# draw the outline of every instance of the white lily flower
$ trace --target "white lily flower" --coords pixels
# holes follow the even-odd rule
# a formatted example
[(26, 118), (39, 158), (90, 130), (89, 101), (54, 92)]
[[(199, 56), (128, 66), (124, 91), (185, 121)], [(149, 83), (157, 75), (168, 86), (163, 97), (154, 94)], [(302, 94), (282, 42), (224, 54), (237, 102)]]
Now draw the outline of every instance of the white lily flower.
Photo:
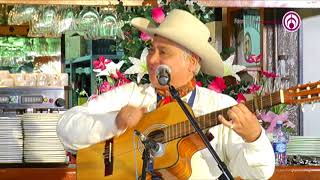
[(129, 57), (129, 59), (133, 65), (128, 69), (123, 73), (125, 74), (138, 74), (137, 77), (137, 83), (139, 83), (144, 75), (147, 74), (148, 74), (147, 69), (146, 59), (148, 54), (148, 48), (144, 48), (144, 49), (141, 54), (140, 59), (134, 58), (136, 57)]
[(124, 63), (124, 61), (121, 61), (117, 63), (117, 64), (112, 61), (110, 63), (106, 64), (106, 70), (105, 68), (102, 72), (100, 69), (93, 70), (96, 72), (97, 72), (99, 73), (95, 76), (110, 76), (112, 74), (116, 74), (117, 70), (121, 70), (120, 69)]
[(238, 76), (237, 73), (245, 69), (246, 69), (246, 67), (241, 65), (233, 65), (233, 60), (234, 62), (235, 55), (231, 55), (227, 60), (223, 61), (224, 65), (224, 76), (228, 76), (230, 75), (236, 78), (237, 81), (241, 81), (240, 80), (239, 74)]

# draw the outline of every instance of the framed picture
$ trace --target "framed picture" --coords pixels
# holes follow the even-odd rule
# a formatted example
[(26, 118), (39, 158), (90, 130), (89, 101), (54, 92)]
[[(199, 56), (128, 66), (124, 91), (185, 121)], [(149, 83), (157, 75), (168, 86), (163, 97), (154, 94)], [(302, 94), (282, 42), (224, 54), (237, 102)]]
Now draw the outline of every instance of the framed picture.
[(229, 43), (229, 47), (233, 47), (235, 51), (235, 63), (246, 66), (248, 70), (260, 70), (262, 62), (251, 62), (263, 56), (262, 55), (263, 50), (262, 45), (262, 22), (263, 18), (262, 16), (263, 12), (259, 9), (237, 9), (231, 9), (228, 13), (228, 29)]

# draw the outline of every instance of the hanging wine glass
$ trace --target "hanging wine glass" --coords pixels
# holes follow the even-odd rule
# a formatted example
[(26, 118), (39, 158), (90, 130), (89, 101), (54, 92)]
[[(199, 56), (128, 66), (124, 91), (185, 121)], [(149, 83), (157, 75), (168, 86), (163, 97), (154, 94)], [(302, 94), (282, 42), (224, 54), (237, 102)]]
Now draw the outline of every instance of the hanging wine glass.
[(7, 18), (7, 12), (6, 14), (7, 10), (6, 5), (0, 5), (0, 26), (2, 24), (6, 24)]
[(57, 8), (53, 6), (42, 6), (40, 11), (38, 17), (34, 17), (32, 21), (31, 30), (30, 35), (34, 37), (47, 36), (55, 36), (54, 30), (56, 29), (56, 23), (57, 12)]
[(78, 10), (76, 7), (68, 6), (67, 7), (61, 8), (59, 15), (57, 33), (60, 34), (61, 34), (67, 31), (74, 30), (76, 27), (76, 17)]
[(43, 9), (42, 16), (41, 15), (39, 25), (42, 30), (42, 32), (44, 35), (45, 36), (54, 36), (54, 32), (52, 30), (56, 29), (56, 25), (57, 9), (55, 6), (48, 6)]
[(96, 28), (99, 24), (99, 14), (95, 8), (91, 7), (85, 7), (79, 14), (78, 20), (77, 26), (78, 24), (78, 30), (84, 32), (86, 32), (87, 35), (86, 38), (91, 39), (92, 39), (92, 35)]
[(30, 21), (35, 17), (33, 16), (37, 15), (38, 8), (36, 6), (28, 5), (17, 5), (9, 12), (8, 17), (8, 24), (11, 25), (18, 25), (30, 23)]
[(101, 20), (99, 28), (99, 32), (100, 38), (104, 38), (115, 39), (117, 34), (118, 29), (118, 25), (117, 18), (113, 10), (109, 5), (109, 7), (102, 9), (101, 14)]

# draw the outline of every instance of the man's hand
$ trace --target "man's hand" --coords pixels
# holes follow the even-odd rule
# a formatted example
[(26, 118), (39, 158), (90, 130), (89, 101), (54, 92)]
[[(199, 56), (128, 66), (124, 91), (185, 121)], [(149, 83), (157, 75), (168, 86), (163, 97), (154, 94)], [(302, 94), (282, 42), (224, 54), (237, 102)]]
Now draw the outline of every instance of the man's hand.
[(143, 115), (146, 111), (146, 108), (142, 107), (135, 107), (130, 105), (126, 105), (121, 109), (117, 115), (116, 120), (116, 124), (118, 129), (120, 130), (124, 130), (124, 129), (133, 127), (142, 119)]
[(239, 135), (247, 142), (253, 142), (259, 138), (262, 130), (257, 118), (243, 103), (239, 103), (238, 105), (234, 106), (230, 109), (228, 111), (228, 116), (232, 120), (228, 121), (221, 115), (219, 115), (219, 121), (226, 126), (232, 129)]

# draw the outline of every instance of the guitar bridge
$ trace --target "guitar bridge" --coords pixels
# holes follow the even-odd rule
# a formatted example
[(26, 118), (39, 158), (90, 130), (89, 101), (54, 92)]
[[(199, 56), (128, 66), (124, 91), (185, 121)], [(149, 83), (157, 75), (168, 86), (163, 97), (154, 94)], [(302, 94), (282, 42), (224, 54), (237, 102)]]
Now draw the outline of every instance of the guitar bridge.
[(103, 155), (104, 156), (105, 172), (105, 176), (111, 175), (113, 172), (113, 139), (112, 139), (105, 141), (105, 147)]

